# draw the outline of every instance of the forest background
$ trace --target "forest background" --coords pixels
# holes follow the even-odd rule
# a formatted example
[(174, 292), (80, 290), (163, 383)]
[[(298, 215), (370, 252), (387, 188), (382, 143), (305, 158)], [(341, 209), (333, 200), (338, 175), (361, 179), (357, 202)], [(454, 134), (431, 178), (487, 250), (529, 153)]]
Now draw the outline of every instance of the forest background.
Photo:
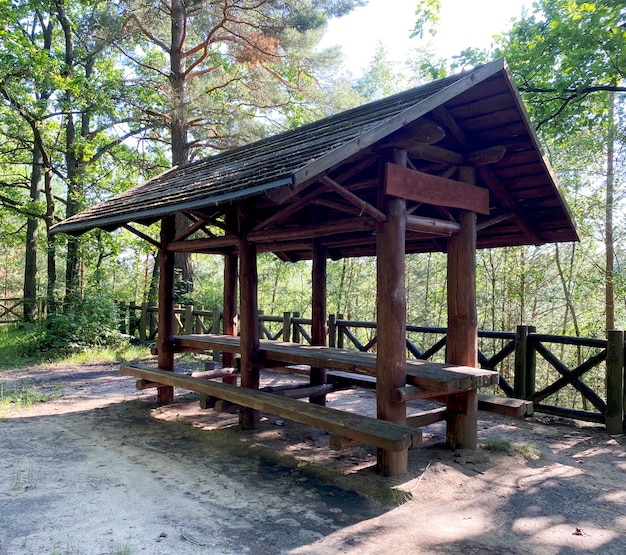
[[(423, 39), (401, 65), (392, 61), (381, 45), (361, 77), (340, 70), (341, 50), (317, 48), (329, 18), (343, 16), (366, 0), (163, 0), (157, 3), (144, 0), (0, 0), (0, 298), (23, 298), (22, 329), (32, 332), (38, 350), (119, 341), (115, 301), (142, 303), (155, 300), (155, 247), (125, 229), (111, 233), (95, 230), (77, 238), (49, 233), (53, 224), (178, 164), (185, 163), (504, 56), (508, 64), (579, 228), (581, 243), (478, 251), (478, 320), (481, 329), (512, 330), (519, 324), (535, 325), (542, 333), (605, 338), (606, 329), (626, 329), (626, 292), (625, 136), (626, 12), (621, 1), (539, 0), (485, 51), (470, 48), (447, 60), (430, 50), (428, 38), (436, 33), (441, 0), (416, 0), (414, 35)], [(375, 320), (375, 262), (367, 257), (328, 263), (328, 310), (350, 319)], [(445, 255), (434, 253), (407, 256), (408, 323), (445, 327)], [(289, 311), (310, 312), (310, 270), (307, 263), (285, 264), (268, 254), (259, 260), (259, 304), (266, 315)], [(197, 256), (178, 259), (178, 300), (209, 308), (221, 305), (222, 265), (220, 257)], [(158, 237), (157, 227), (143, 230), (149, 236)]]

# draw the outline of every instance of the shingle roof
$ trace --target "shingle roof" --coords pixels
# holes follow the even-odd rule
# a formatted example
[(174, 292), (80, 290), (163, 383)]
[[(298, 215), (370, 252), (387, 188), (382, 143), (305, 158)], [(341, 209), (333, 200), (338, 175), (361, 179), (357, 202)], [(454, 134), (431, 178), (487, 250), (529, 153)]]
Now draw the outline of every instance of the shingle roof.
[[(264, 197), (285, 190), (285, 198), (349, 161), (357, 159), (386, 142), (389, 137), (426, 116), (447, 128), (443, 146), (477, 149), (502, 144), (507, 147), (506, 156), (491, 168), (480, 172), (478, 186), (489, 187), (493, 214), (510, 210), (517, 216), (484, 232), (481, 247), (561, 240), (576, 240), (577, 236), (566, 204), (557, 189), (550, 168), (542, 154), (520, 99), (502, 59), (483, 67), (422, 86), (335, 115), (307, 125), (169, 171), (66, 220), (53, 227), (54, 232), (82, 233), (93, 228), (113, 229), (129, 222), (148, 223), (178, 211), (199, 210), (226, 204), (249, 197)], [(538, 225), (536, 235), (523, 229), (525, 217)], [(425, 243), (414, 250), (433, 250)], [(506, 195), (494, 193), (498, 187), (505, 189)], [(509, 237), (498, 242), (500, 232)], [(466, 139), (468, 144), (460, 145)]]

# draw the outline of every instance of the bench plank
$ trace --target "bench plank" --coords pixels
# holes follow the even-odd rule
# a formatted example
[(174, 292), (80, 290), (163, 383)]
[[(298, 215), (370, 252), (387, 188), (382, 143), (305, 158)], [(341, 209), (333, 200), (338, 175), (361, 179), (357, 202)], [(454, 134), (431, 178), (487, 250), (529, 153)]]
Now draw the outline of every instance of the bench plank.
[(222, 399), (237, 404), (286, 418), (364, 443), (392, 451), (400, 451), (421, 443), (421, 431), (412, 428), (390, 422), (292, 399), (265, 392), (207, 380), (144, 366), (121, 366), (120, 373), (171, 386), (179, 387)]
[(503, 415), (518, 418), (526, 416), (532, 416), (534, 413), (534, 406), (532, 401), (506, 397), (499, 395), (478, 394), (478, 409)]

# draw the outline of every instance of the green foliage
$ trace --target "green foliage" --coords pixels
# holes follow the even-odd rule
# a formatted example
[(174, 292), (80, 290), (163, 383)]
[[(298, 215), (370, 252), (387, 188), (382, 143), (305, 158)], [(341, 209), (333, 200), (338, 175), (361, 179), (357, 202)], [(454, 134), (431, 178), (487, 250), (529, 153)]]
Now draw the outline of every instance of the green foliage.
[(40, 349), (45, 352), (74, 352), (97, 346), (116, 346), (127, 340), (119, 331), (118, 308), (112, 300), (100, 294), (90, 294), (64, 312), (49, 315), (46, 320), (46, 327), (40, 341)]

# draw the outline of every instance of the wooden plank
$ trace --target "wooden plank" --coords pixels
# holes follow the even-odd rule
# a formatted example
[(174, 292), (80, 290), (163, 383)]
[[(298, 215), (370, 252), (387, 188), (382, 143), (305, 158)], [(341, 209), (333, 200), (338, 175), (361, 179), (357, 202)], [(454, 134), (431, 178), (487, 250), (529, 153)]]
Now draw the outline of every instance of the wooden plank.
[(418, 202), (422, 202), (436, 206), (459, 208), (482, 214), (489, 215), (489, 190), (470, 184), (428, 174), (407, 168), (403, 168), (397, 165), (388, 163), (386, 167), (385, 188), (386, 194), (401, 198)]
[(361, 415), (312, 404), (253, 389), (243, 388), (217, 382), (195, 378), (157, 369), (133, 366), (121, 366), (120, 373), (190, 390), (254, 409), (286, 418), (364, 443), (393, 451), (400, 451), (421, 443), (421, 432), (409, 427)]
[(478, 409), (503, 415), (518, 418), (526, 416), (532, 416), (534, 411), (533, 401), (506, 397), (498, 395), (478, 394)]
[[(304, 345), (287, 342), (261, 340), (261, 353), (265, 359), (284, 363), (288, 365), (305, 365), (323, 367), (353, 374), (363, 374), (375, 377), (376, 369), (376, 354), (328, 347)], [(498, 373), (494, 371), (422, 360), (407, 360), (407, 383), (419, 386), (429, 390), (443, 393), (490, 386), (498, 384)], [(239, 337), (204, 335), (176, 336), (175, 343), (180, 348), (195, 348), (199, 350), (217, 349), (235, 353), (240, 352)]]
[(407, 425), (413, 427), (417, 428), (429, 425), (446, 419), (447, 411), (447, 407), (443, 406), (444, 407), (439, 407), (407, 417)]

